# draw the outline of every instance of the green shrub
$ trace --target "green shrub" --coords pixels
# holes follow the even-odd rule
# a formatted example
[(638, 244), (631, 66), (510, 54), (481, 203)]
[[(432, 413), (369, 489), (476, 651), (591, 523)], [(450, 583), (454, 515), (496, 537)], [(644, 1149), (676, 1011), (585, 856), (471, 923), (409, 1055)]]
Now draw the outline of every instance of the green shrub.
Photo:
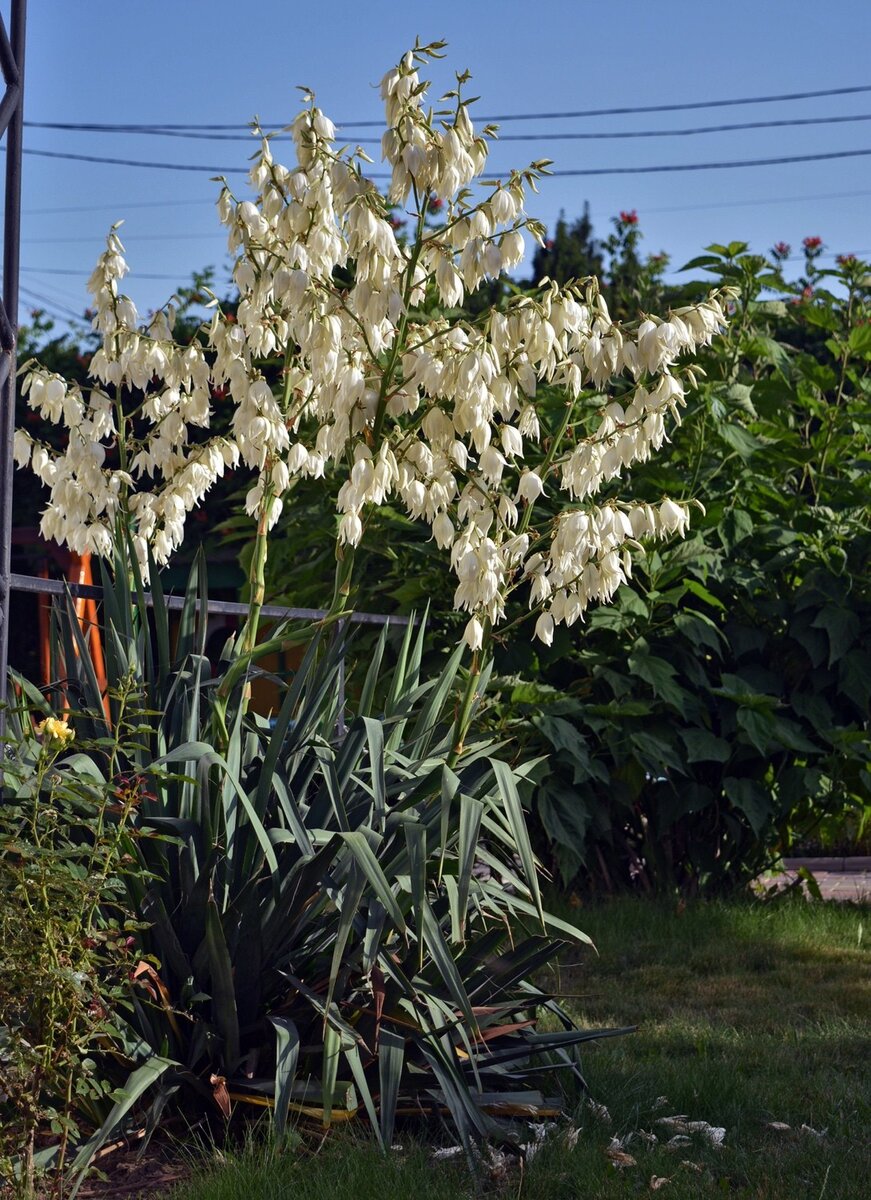
[(32, 1195), (42, 1167), (55, 1167), (52, 1187), (61, 1190), (68, 1147), (81, 1140), (81, 1123), (98, 1116), (112, 1086), (98, 1065), (106, 1045), (118, 1039), (117, 1010), (127, 992), (126, 979), (133, 965), (137, 924), (126, 901), (131, 869), (135, 869), (131, 833), (141, 795), (135, 783), (114, 771), (118, 755), (135, 734), (130, 717), (134, 699), (128, 691), (116, 697), (120, 715), (116, 734), (98, 746), (81, 744), (69, 722), (49, 717), (35, 727), (25, 710), (9, 713), (10, 750), (4, 760), (0, 826), (0, 1173), (23, 1195)]
[[(280, 712), (270, 721), (248, 709), (241, 686), (226, 705), (218, 699), (236, 660), (231, 654), (214, 673), (204, 654), (206, 578), (202, 560), (194, 569), (174, 651), (158, 605), (155, 638), (136, 622), (129, 582), (122, 572), (106, 583), (108, 669), (131, 672), (156, 719), (119, 756), (114, 768), (143, 781), (125, 903), (141, 917), (133, 985), (117, 1006), (118, 1034), (99, 1067), (123, 1088), (99, 1130), (80, 1150), (73, 1166), (83, 1168), (109, 1135), (135, 1114), (153, 1132), (168, 1106), (221, 1125), (235, 1106), (270, 1104), (278, 1134), (294, 1112), (314, 1116), (325, 1125), (357, 1115), (368, 1117), (380, 1142), (389, 1146), (397, 1114), (447, 1115), (468, 1147), (474, 1137), (514, 1137), (510, 1117), (559, 1105), (539, 1088), (558, 1065), (582, 1083), (576, 1048), (586, 1040), (618, 1031), (580, 1031), (531, 979), (564, 945), (585, 935), (544, 912), (520, 797), (527, 771), (506, 764), (501, 743), (474, 735), (456, 752), (454, 711), (461, 648), (435, 681), (421, 678), (424, 630), (409, 627), (392, 670), (384, 671), (388, 632), (381, 637), (353, 711), (338, 722), (344, 640), (315, 637), (287, 688)], [(87, 659), (70, 653), (73, 687), (82, 697), (76, 725), (105, 740), (106, 715)], [(71, 603), (62, 618), (68, 645), (81, 637)], [(549, 1012), (561, 1032), (536, 1032), (538, 1013)], [(101, 788), (110, 780), (96, 755), (88, 768)]]

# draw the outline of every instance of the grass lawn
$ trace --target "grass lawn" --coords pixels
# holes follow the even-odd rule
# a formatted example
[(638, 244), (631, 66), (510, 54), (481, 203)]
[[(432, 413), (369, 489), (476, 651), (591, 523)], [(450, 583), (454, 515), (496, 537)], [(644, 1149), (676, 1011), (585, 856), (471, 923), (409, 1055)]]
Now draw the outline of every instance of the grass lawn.
[[(767, 904), (690, 903), (681, 911), (674, 905), (627, 899), (574, 912), (600, 952), (575, 955), (561, 967), (561, 986), (575, 1015), (584, 1025), (640, 1025), (632, 1037), (606, 1041), (586, 1052), (585, 1069), (593, 1097), (608, 1108), (608, 1116), (582, 1104), (575, 1114), (582, 1131), (572, 1149), (557, 1135), (522, 1172), (514, 1165), (503, 1179), (472, 1181), (461, 1163), (433, 1163), (430, 1149), (399, 1133), (403, 1151), (384, 1161), (363, 1134), (335, 1133), (323, 1142), (304, 1133), (303, 1149), (279, 1154), (256, 1141), (237, 1157), (202, 1166), (192, 1180), (173, 1193), (173, 1200), (325, 1200), (348, 1194), (356, 1200), (457, 1200), (482, 1194), (533, 1200), (558, 1200), (659, 1195), (668, 1200), (726, 1196), (762, 1200), (857, 1200), (871, 1188), (871, 1141), (869, 1131), (871, 1040), (870, 909), (788, 900)], [(656, 1122), (678, 1114), (726, 1129), (722, 1147), (711, 1146), (703, 1132), (689, 1131), (684, 1145), (665, 1147), (677, 1130)], [(619, 1139), (627, 1163), (616, 1167), (606, 1153), (613, 1137)]]

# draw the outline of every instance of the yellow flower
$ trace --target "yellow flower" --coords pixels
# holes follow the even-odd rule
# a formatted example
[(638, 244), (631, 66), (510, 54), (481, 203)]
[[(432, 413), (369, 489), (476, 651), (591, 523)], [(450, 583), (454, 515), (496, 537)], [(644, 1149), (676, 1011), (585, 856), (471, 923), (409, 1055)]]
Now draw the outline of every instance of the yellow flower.
[(74, 739), (75, 735), (74, 729), (68, 724), (66, 720), (53, 717), (49, 717), (36, 726), (36, 733), (43, 736), (46, 741), (57, 741), (63, 746)]

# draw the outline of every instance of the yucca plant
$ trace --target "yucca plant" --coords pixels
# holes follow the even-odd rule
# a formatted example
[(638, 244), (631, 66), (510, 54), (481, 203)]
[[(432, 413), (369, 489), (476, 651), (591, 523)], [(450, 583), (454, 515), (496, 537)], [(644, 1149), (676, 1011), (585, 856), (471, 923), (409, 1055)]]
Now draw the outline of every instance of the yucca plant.
[[(461, 646), (434, 681), (419, 678), (426, 623), (408, 627), (392, 668), (387, 671), (388, 630), (378, 642), (350, 713), (339, 715), (339, 676), (348, 647), (345, 638), (316, 631), (272, 721), (249, 710), (236, 687), (233, 706), (215, 703), (237, 658), (230, 652), (214, 674), (206, 654), (206, 566), (195, 563), (173, 651), (161, 597), (156, 594), (153, 632), (136, 614), (135, 587), (123, 571), (104, 579), (108, 671), (140, 674), (149, 714), (140, 744), (117, 770), (140, 792), (138, 835), (128, 843), (145, 871), (131, 875), (132, 904), (146, 923), (130, 998), (124, 1095), (79, 1158), (81, 1166), (135, 1105), (147, 1107), (147, 1129), (154, 1129), (169, 1102), (229, 1116), (233, 1105), (269, 1104), (279, 1134), (293, 1112), (329, 1123), (367, 1116), (380, 1142), (389, 1147), (397, 1115), (447, 1114), (467, 1148), (476, 1137), (511, 1137), (511, 1116), (539, 1114), (559, 1105), (540, 1090), (540, 1074), (561, 1066), (581, 1080), (576, 1048), (583, 1041), (618, 1031), (580, 1031), (531, 979), (571, 940), (587, 940), (576, 928), (544, 912), (521, 800), (528, 768), (513, 768), (499, 756), (504, 746), (474, 737), (457, 750), (455, 736)], [(85, 649), (71, 604), (60, 619), (75, 690), (83, 703), (76, 724), (94, 735), (109, 724)], [(561, 1031), (537, 1033), (537, 1017), (546, 1008)], [(302, 637), (279, 629), (274, 640)]]

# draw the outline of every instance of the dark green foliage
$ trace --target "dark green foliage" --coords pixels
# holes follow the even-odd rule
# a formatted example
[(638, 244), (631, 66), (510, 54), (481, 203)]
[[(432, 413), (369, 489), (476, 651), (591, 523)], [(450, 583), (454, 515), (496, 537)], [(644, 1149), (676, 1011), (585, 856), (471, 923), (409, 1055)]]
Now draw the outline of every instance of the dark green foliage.
[[(124, 574), (106, 580), (107, 669), (137, 675), (157, 719), (124, 766), (145, 780), (149, 794), (139, 805), (135, 852), (143, 870), (131, 880), (130, 904), (145, 922), (120, 1050), (132, 1073), (124, 1086), (126, 1104), (113, 1111), (77, 1160), (82, 1166), (135, 1104), (153, 1129), (167, 1104), (219, 1121), (235, 1104), (273, 1103), (275, 1128), (281, 1133), (290, 1113), (314, 1114), (325, 1124), (356, 1115), (368, 1117), (378, 1137), (389, 1145), (397, 1113), (447, 1115), (465, 1145), (485, 1136), (513, 1137), (509, 1118), (544, 1106), (536, 1071), (561, 1066), (580, 1079), (576, 1047), (596, 1034), (574, 1028), (551, 996), (528, 981), (568, 941), (585, 938), (574, 926), (543, 913), (520, 795), (526, 780), (500, 757), (505, 748), (491, 739), (471, 738), (451, 768), (452, 712), (459, 651), (431, 682), (420, 675), (425, 631), (410, 628), (385, 678), (386, 633), (376, 648), (354, 712), (339, 713), (342, 640), (314, 636), (272, 722), (247, 710), (241, 685), (219, 706), (232, 649), (216, 675), (204, 655), (206, 579), (201, 559), (193, 573), (174, 649), (158, 600), (153, 637), (134, 615), (136, 606)], [(69, 648), (83, 705), (77, 724), (97, 734), (106, 724), (86, 658)], [(550, 1011), (562, 1032), (536, 1033), (538, 1010)], [(71, 642), (80, 637), (71, 607), (64, 627)]]
[[(94, 745), (75, 738), (71, 754), (47, 731), (39, 737), (25, 708), (9, 712), (0, 806), (0, 1177), (22, 1195), (31, 1196), (44, 1166), (58, 1167), (48, 1186), (60, 1194), (67, 1149), (107, 1103), (113, 1084), (97, 1065), (105, 1045), (119, 1036), (118, 1004), (124, 1004), (127, 977), (134, 964), (136, 922), (126, 899), (137, 860), (129, 853), (139, 793), (132, 780), (120, 777), (111, 766), (136, 738), (135, 697), (127, 685), (114, 697), (119, 717), (116, 734)], [(47, 1150), (38, 1150), (47, 1134), (51, 1140)], [(43, 708), (39, 694), (26, 697)], [(105, 774), (96, 765), (98, 761), (109, 765)]]
[(551, 235), (544, 244), (536, 248), (532, 263), (532, 283), (537, 285), (545, 276), (561, 284), (593, 275), (599, 276), (603, 275), (604, 257), (602, 244), (595, 239), (588, 204), (585, 204), (583, 215), (569, 226), (562, 212)]
[(871, 427), (867, 277), (861, 264), (848, 264), (835, 276), (843, 291), (825, 291), (831, 275), (818, 276), (815, 294), (792, 305), (759, 298), (776, 279), (770, 266), (740, 245), (713, 247), (696, 264), (743, 290), (728, 336), (702, 360), (707, 374), (671, 453), (633, 475), (635, 495), (654, 500), (661, 494), (698, 496), (707, 507), (687, 541), (653, 549), (638, 560), (634, 590), (624, 590), (613, 607), (592, 612), (582, 636), (540, 661), (539, 681), (506, 688), (504, 716), (511, 730), (537, 732), (526, 743), (550, 754), (548, 774), (537, 791), (537, 810), (562, 876), (607, 886), (639, 885), (649, 889), (719, 890), (742, 884), (796, 841), (865, 838), (871, 802), (871, 748), (868, 725), (871, 619), (871, 534)]
[[(729, 332), (701, 357), (706, 372), (666, 453), (632, 471), (631, 492), (634, 498), (697, 497), (707, 510), (695, 516), (690, 538), (638, 555), (634, 584), (610, 607), (589, 613), (585, 627), (560, 628), (550, 652), (528, 642), (532, 623), (497, 638), (496, 673), (504, 678), (492, 717), (500, 733), (519, 742), (519, 756), (548, 756), (532, 806), (540, 821), (539, 850), (566, 879), (593, 886), (719, 890), (739, 886), (780, 852), (803, 842), (864, 844), (871, 792), (868, 714), (871, 583), (868, 572), (871, 501), (867, 265), (847, 260), (833, 274), (808, 263), (796, 295), (775, 264), (737, 244), (711, 247), (689, 266), (712, 277), (683, 288), (686, 299), (722, 280), (741, 291)], [(361, 572), (360, 606), (405, 611), (426, 595), (437, 612), (450, 612), (454, 583), (418, 525), (375, 511)], [(312, 505), (289, 506), (274, 558), (274, 585), (296, 603), (310, 603), (320, 563), (307, 550)], [(637, 225), (622, 219), (614, 237), (613, 262), (636, 255)], [(656, 284), (655, 273), (625, 281), (623, 305)], [(561, 411), (541, 397), (544, 427), (556, 427)], [(448, 618), (446, 644), (457, 635)], [(509, 619), (524, 621), (520, 605)]]

